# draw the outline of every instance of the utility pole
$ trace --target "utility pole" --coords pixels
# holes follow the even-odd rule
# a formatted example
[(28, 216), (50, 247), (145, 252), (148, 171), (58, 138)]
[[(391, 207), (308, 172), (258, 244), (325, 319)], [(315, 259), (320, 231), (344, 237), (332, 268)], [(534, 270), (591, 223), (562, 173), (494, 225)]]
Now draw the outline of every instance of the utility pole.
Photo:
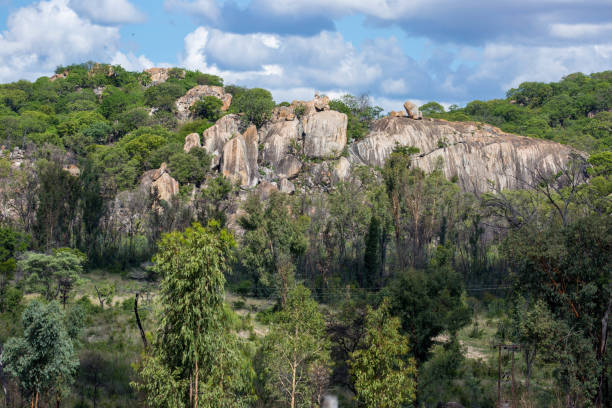
[[(516, 408), (515, 380), (514, 371), (515, 352), (520, 350), (520, 346), (516, 344), (506, 344), (498, 343), (494, 347), (498, 348), (498, 371), (497, 394), (497, 408)], [(501, 388), (502, 376), (502, 366), (501, 362), (502, 350), (507, 350), (512, 352), (511, 369), (511, 385), (512, 395), (511, 406), (506, 401), (502, 401), (502, 392)]]

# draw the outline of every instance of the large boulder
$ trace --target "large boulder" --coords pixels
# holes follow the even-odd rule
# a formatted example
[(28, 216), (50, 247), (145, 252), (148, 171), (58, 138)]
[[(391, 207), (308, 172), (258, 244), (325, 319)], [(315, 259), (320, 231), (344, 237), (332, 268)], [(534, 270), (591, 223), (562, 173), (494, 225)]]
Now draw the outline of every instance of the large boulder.
[(404, 102), (404, 107), (409, 118), (412, 119), (418, 120), (422, 119), (422, 114), (418, 108), (417, 105), (409, 101)]
[(242, 187), (254, 187), (258, 181), (258, 174), (257, 155), (258, 149), (257, 136), (257, 132), (254, 126), (250, 126), (244, 133), (229, 140), (224, 146), (221, 167), (222, 174), (234, 182), (239, 182)]
[(260, 130), (260, 139), (262, 143), (262, 160), (275, 166), (286, 156), (290, 153), (291, 145), (299, 143), (300, 135), (300, 124), (298, 120), (282, 121), (269, 124)]
[(347, 116), (339, 112), (328, 110), (309, 114), (304, 120), (304, 144), (303, 149), (305, 154), (310, 157), (321, 158), (337, 157), (341, 154), (345, 147), (347, 142)]
[(239, 133), (240, 119), (239, 115), (231, 114), (222, 117), (211, 127), (204, 131), (202, 137), (202, 147), (206, 149), (213, 157), (212, 166), (213, 168), (219, 165), (222, 152), (227, 141)]
[(534, 181), (537, 173), (556, 173), (566, 165), (571, 155), (577, 152), (569, 147), (546, 140), (524, 137), (506, 133), (490, 125), (465, 122), (450, 122), (442, 120), (416, 121), (400, 117), (389, 117), (378, 120), (374, 123), (370, 132), (365, 138), (351, 145), (349, 152), (349, 160), (353, 163), (382, 167), (389, 156), (396, 146), (414, 146), (421, 152), (414, 157), (414, 164), (428, 172), (440, 167), (447, 178), (457, 177), (458, 183), (463, 190), (477, 192), (486, 192), (494, 188), (511, 189), (523, 188)]
[(185, 137), (184, 150), (184, 152), (188, 153), (192, 148), (197, 147), (201, 147), (200, 141), (200, 137), (198, 133), (191, 133)]
[(159, 169), (150, 170), (144, 173), (141, 179), (141, 184), (144, 186), (149, 188), (152, 193), (157, 192), (159, 198), (165, 201), (169, 201), (175, 195), (179, 193), (179, 183), (173, 178), (170, 175), (167, 171), (166, 163), (162, 163)]
[(232, 99), (232, 95), (225, 92), (223, 87), (206, 85), (199, 85), (193, 88), (192, 88), (183, 96), (176, 101), (177, 113), (178, 120), (187, 120), (193, 116), (190, 109), (197, 101), (206, 96), (213, 96), (218, 98), (222, 101), (223, 105), (221, 109), (222, 111), (226, 111), (230, 106)]

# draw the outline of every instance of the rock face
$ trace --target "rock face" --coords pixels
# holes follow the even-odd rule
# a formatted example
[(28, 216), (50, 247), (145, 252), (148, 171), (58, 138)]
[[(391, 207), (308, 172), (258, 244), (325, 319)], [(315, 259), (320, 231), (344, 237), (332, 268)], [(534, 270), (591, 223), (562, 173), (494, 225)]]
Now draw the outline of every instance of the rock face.
[(304, 152), (307, 156), (319, 158), (338, 157), (342, 152), (347, 142), (347, 115), (334, 111), (322, 111), (311, 114), (304, 119)]
[(558, 143), (509, 134), (489, 125), (464, 122), (448, 122), (443, 120), (417, 121), (399, 117), (387, 117), (376, 122), (367, 137), (351, 146), (349, 150), (351, 163), (382, 167), (396, 145), (417, 147), (421, 152), (414, 158), (414, 163), (425, 171), (431, 171), (440, 165), (447, 178), (457, 177), (459, 185), (465, 190), (479, 192), (489, 191), (495, 186), (502, 189), (511, 189), (524, 188), (526, 183), (533, 181), (535, 171), (556, 172), (566, 164), (574, 150)]
[(197, 147), (201, 147), (200, 141), (200, 137), (198, 133), (191, 133), (185, 137), (184, 152), (188, 153), (192, 148)]
[(289, 154), (292, 144), (296, 145), (299, 141), (300, 137), (300, 125), (299, 120), (295, 119), (290, 121), (283, 120), (266, 125), (260, 131), (260, 139), (263, 145), (262, 152), (262, 157), (263, 161), (272, 164), (275, 168)]
[(190, 107), (192, 106), (203, 97), (208, 96), (213, 96), (218, 98), (223, 102), (222, 111), (226, 111), (230, 106), (232, 99), (232, 95), (225, 92), (223, 87), (206, 85), (199, 85), (193, 88), (192, 88), (183, 96), (176, 101), (177, 113), (178, 120), (188, 120), (191, 116)]
[(409, 101), (404, 102), (404, 107), (409, 118), (417, 120), (423, 119), (422, 114), (418, 108), (415, 104)]
[(226, 142), (235, 135), (239, 134), (240, 117), (237, 115), (226, 115), (217, 121), (214, 125), (203, 132), (202, 139), (202, 147), (206, 149), (213, 156), (212, 167), (216, 167), (219, 165), (221, 156)]
[(258, 152), (258, 138), (256, 128), (252, 126), (241, 135), (235, 137), (227, 141), (223, 149), (223, 155), (221, 165), (221, 170), (222, 174), (234, 182), (239, 182), (242, 187), (254, 187), (258, 181), (258, 166), (257, 162)]
[(176, 194), (179, 192), (179, 183), (168, 174), (166, 163), (162, 163), (159, 169), (154, 170), (150, 170), (144, 173), (141, 179), (141, 184), (146, 187), (150, 188), (151, 192), (157, 191), (160, 199), (168, 201)]

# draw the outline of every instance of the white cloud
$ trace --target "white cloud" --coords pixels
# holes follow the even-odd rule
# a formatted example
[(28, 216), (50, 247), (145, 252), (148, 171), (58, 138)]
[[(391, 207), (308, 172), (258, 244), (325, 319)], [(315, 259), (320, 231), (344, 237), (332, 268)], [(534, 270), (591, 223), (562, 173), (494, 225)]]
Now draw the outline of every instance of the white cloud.
[(137, 56), (132, 53), (125, 54), (119, 51), (117, 51), (109, 62), (113, 65), (119, 65), (125, 69), (129, 71), (142, 71), (146, 69), (151, 68), (155, 66), (160, 66), (160, 64), (155, 64), (150, 60), (143, 55)]
[(612, 65), (612, 44), (587, 45), (558, 47), (533, 47), (509, 44), (493, 44), (486, 45), (482, 61), (474, 75), (466, 79), (472, 86), (480, 81), (497, 81), (500, 91), (504, 91), (526, 81), (542, 81), (546, 82), (555, 81), (566, 75), (575, 72), (591, 73), (609, 69)]
[(127, 0), (70, 0), (69, 6), (78, 13), (90, 19), (91, 21), (106, 24), (139, 23), (146, 20), (146, 16)]
[(566, 39), (577, 39), (595, 37), (603, 38), (612, 36), (612, 23), (596, 24), (563, 24), (559, 23), (550, 25), (550, 33), (554, 36)]
[(23, 78), (31, 79), (51, 73), (59, 65), (85, 61), (89, 59), (106, 59), (115, 52), (119, 37), (119, 28), (100, 26), (80, 17), (68, 6), (68, 0), (51, 0), (40, 2), (17, 10), (8, 17), (7, 29), (0, 34), (0, 81), (9, 81)]

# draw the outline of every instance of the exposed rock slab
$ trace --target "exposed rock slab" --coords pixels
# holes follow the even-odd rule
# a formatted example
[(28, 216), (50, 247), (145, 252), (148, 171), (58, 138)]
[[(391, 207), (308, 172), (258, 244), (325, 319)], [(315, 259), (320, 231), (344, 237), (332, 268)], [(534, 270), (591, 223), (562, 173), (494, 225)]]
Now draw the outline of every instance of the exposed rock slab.
[(457, 177), (459, 185), (465, 190), (479, 192), (489, 191), (494, 187), (504, 189), (513, 189), (524, 188), (533, 181), (536, 172), (557, 172), (566, 164), (574, 150), (566, 146), (554, 142), (509, 134), (489, 125), (466, 122), (448, 122), (443, 120), (419, 121), (398, 117), (387, 117), (377, 121), (366, 138), (352, 145), (349, 150), (350, 162), (382, 167), (396, 145), (417, 147), (421, 153), (415, 157), (414, 163), (425, 171), (431, 171), (440, 165), (447, 178)]
[(197, 133), (191, 133), (185, 137), (184, 150), (184, 152), (188, 153), (192, 148), (197, 147), (201, 147), (200, 138), (199, 134)]
[(304, 153), (310, 157), (321, 158), (338, 157), (342, 152), (347, 142), (347, 117), (345, 114), (329, 110), (314, 113), (306, 117), (304, 121)]
[(231, 114), (222, 117), (211, 127), (204, 131), (202, 137), (202, 147), (206, 149), (213, 156), (212, 167), (216, 167), (219, 165), (221, 156), (226, 142), (234, 136), (239, 134), (240, 116), (235, 114)]
[(283, 120), (269, 124), (260, 130), (260, 139), (262, 143), (262, 157), (263, 161), (271, 164), (276, 167), (282, 159), (289, 154), (292, 143), (297, 143), (300, 138), (300, 122), (295, 119), (290, 121)]
[(258, 151), (257, 136), (257, 132), (254, 126), (250, 126), (244, 133), (229, 140), (224, 146), (221, 167), (222, 174), (234, 182), (239, 182), (242, 187), (254, 187), (258, 181), (258, 174), (257, 155)]
[(223, 87), (206, 85), (199, 85), (193, 88), (192, 88), (183, 96), (176, 101), (177, 113), (177, 118), (180, 120), (189, 120), (192, 116), (190, 109), (193, 105), (203, 97), (208, 96), (215, 96), (223, 102), (222, 111), (226, 111), (230, 106), (232, 99), (232, 95), (225, 92)]

